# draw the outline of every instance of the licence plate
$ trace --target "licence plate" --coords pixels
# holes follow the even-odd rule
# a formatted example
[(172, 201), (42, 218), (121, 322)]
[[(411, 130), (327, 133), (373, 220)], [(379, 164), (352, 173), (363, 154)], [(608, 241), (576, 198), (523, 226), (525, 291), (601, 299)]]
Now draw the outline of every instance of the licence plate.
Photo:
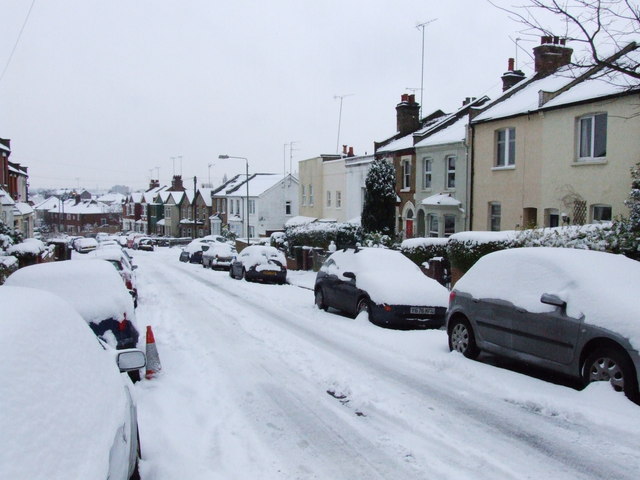
[(262, 272), (264, 275), (276, 275), (277, 272), (268, 270), (266, 270)]
[(412, 314), (427, 315), (431, 315), (435, 314), (435, 308), (433, 307), (410, 307), (410, 313)]

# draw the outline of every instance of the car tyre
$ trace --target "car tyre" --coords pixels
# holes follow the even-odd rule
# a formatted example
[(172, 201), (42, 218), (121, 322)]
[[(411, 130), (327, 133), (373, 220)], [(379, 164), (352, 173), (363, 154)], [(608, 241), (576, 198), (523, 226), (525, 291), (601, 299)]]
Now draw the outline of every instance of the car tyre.
[(325, 301), (324, 293), (323, 292), (321, 288), (318, 288), (315, 293), (315, 305), (316, 305), (318, 309), (322, 310), (327, 311), (328, 307)]
[(457, 351), (470, 359), (475, 359), (479, 355), (480, 351), (476, 344), (475, 337), (473, 330), (468, 321), (462, 317), (457, 317), (452, 319), (448, 334), (449, 340), (449, 347), (450, 351)]
[(627, 355), (617, 348), (609, 347), (606, 347), (597, 349), (586, 357), (582, 370), (582, 377), (585, 388), (590, 383), (596, 381), (609, 381), (614, 390), (624, 392), (628, 398), (637, 403), (640, 401), (637, 382), (634, 368)]
[(371, 311), (370, 302), (368, 298), (363, 298), (358, 301), (358, 303), (356, 309), (356, 316), (363, 312), (366, 312), (369, 318), (370, 321), (371, 319)]
[(242, 280), (243, 278), (245, 281), (249, 281), (248, 280), (246, 277), (246, 269), (244, 268), (242, 268), (240, 279)]

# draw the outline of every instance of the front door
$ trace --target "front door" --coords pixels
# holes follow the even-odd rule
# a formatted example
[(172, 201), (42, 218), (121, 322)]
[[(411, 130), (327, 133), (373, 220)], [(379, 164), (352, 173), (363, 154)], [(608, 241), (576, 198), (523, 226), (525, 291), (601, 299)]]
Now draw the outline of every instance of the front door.
[(406, 228), (405, 230), (406, 234), (406, 238), (413, 238), (413, 220), (406, 220)]

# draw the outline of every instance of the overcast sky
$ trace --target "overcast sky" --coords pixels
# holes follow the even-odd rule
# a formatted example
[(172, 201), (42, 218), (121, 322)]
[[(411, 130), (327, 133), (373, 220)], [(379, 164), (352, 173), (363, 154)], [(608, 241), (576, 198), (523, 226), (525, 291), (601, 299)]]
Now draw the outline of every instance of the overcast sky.
[[(340, 97), (343, 96), (339, 144), (353, 146), (356, 154), (373, 153), (373, 144), (396, 133), (395, 107), (402, 95), (420, 87), (422, 35), (416, 24), (434, 19), (425, 29), (424, 114), (439, 108), (447, 112), (457, 109), (466, 96), (498, 95), (508, 58), (515, 56), (519, 26), (484, 0), (361, 0), (290, 0), (251, 1), (181, 0), (36, 0), (13, 56), (0, 83), (0, 137), (12, 139), (12, 160), (28, 167), (31, 187), (59, 186), (107, 188), (119, 183), (142, 189), (152, 176), (167, 185), (174, 173), (182, 175), (188, 185), (195, 174), (200, 181), (219, 182), (223, 174), (244, 173), (244, 160), (218, 160), (220, 154), (249, 158), (250, 172), (289, 172), (290, 149), (284, 145), (293, 142), (293, 171), (299, 160), (337, 151)], [(1, 0), (3, 26), (0, 30), (0, 70), (5, 68), (30, 7), (32, 0)], [(527, 74), (532, 72), (531, 58), (520, 50), (517, 65)], [(534, 41), (519, 43), (530, 53)]]

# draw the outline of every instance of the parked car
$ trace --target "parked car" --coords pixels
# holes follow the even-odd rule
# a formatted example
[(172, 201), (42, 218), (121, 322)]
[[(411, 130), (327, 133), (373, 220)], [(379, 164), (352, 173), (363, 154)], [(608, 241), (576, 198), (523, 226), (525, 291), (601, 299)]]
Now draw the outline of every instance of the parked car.
[(227, 243), (212, 243), (208, 249), (202, 253), (202, 264), (204, 268), (229, 270), (234, 257), (236, 254), (236, 249)]
[(209, 250), (210, 244), (199, 239), (195, 239), (183, 248), (180, 255), (179, 260), (183, 262), (197, 263), (200, 264), (202, 263), (202, 257), (203, 251)]
[(257, 281), (277, 283), (282, 284), (286, 283), (287, 268), (286, 267), (286, 259), (283, 253), (274, 247), (258, 245), (253, 245), (245, 248), (237, 255), (231, 263), (229, 274), (232, 278), (239, 279), (244, 279), (248, 281)]
[(139, 350), (115, 350), (97, 340), (78, 313), (68, 302), (46, 291), (4, 285), (0, 287), (0, 383), (11, 387), (3, 388), (0, 416), (0, 431), (4, 432), (0, 445), (0, 479), (84, 478), (124, 480), (139, 477), (137, 465), (140, 453), (135, 392), (129, 378), (120, 372), (135, 371), (145, 366), (145, 354)]
[(208, 242), (225, 243), (235, 247), (235, 242), (232, 241), (221, 235), (208, 235), (203, 237), (199, 240), (206, 242)]
[(88, 254), (87, 258), (95, 258), (107, 261), (113, 265), (120, 275), (123, 280), (125, 285), (134, 301), (134, 307), (137, 307), (138, 299), (138, 294), (136, 274), (137, 265), (132, 265), (131, 258), (119, 245), (114, 247), (99, 248)]
[(98, 245), (98, 243), (96, 239), (88, 237), (83, 237), (75, 240), (73, 244), (75, 249), (78, 253), (87, 253), (96, 249)]
[(371, 322), (379, 325), (401, 328), (439, 328), (444, 326), (449, 293), (447, 289), (423, 273), (420, 268), (400, 252), (382, 248), (361, 248), (336, 251), (327, 258), (317, 275), (314, 288), (316, 305), (321, 309), (326, 310), (331, 307), (353, 316), (366, 311)]
[(71, 260), (37, 264), (22, 268), (11, 274), (6, 280), (5, 285), (35, 288), (55, 294), (67, 300), (80, 314), (98, 337), (116, 349), (136, 348), (140, 334), (136, 325), (133, 300), (114, 267), (108, 261), (95, 259), (90, 261)]
[(134, 241), (133, 245), (133, 249), (147, 251), (154, 251), (155, 246), (155, 242), (152, 238), (148, 237), (137, 237)]
[(447, 325), (450, 349), (455, 350), (470, 358), (475, 358), (483, 351), (521, 361), (580, 379), (584, 385), (594, 381), (609, 381), (615, 390), (622, 391), (631, 399), (639, 401), (638, 385), (640, 380), (640, 304), (638, 300), (640, 289), (640, 263), (619, 255), (578, 249), (537, 247), (504, 250), (484, 256), (457, 282), (451, 294)]

